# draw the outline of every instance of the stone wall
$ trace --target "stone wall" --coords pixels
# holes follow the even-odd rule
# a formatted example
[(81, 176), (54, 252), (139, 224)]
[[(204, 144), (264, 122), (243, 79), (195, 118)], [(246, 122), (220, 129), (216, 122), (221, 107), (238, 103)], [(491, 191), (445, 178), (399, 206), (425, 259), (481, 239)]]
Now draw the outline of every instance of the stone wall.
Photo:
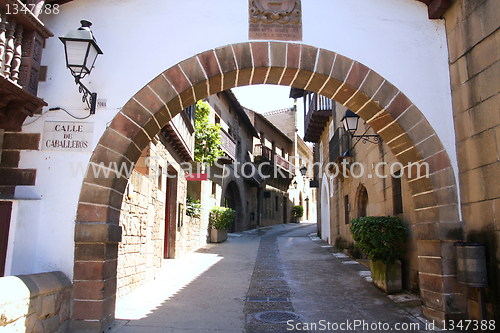
[[(120, 224), (122, 228), (122, 241), (119, 245), (118, 252), (117, 285), (117, 296), (120, 297), (129, 293), (137, 287), (153, 277), (160, 271), (163, 254), (163, 250), (165, 219), (165, 176), (159, 177), (157, 167), (163, 165), (167, 158), (166, 150), (162, 145), (150, 143), (143, 153), (143, 157), (138, 162), (132, 174), (125, 194), (123, 199), (120, 217)], [(144, 158), (149, 156), (155, 158), (148, 161), (148, 167)]]
[[(169, 237), (168, 259), (177, 258), (206, 244), (208, 217), (204, 219), (193, 218), (186, 216), (185, 211), (186, 198), (188, 191), (188, 184), (184, 177), (177, 176), (183, 173), (178, 162), (180, 159), (163, 137), (157, 137), (143, 152), (130, 178), (122, 203), (120, 218), (120, 225), (123, 231), (122, 236), (122, 241), (119, 245), (118, 252), (117, 285), (117, 297), (122, 297), (152, 278), (159, 273), (165, 254), (165, 230), (167, 226)], [(166, 211), (165, 207), (167, 195), (169, 199), (169, 222), (165, 222)], [(177, 178), (169, 178), (170, 185), (167, 194), (167, 175), (172, 176), (176, 174)], [(201, 195), (194, 193), (189, 194), (197, 200)], [(160, 171), (162, 176), (157, 176)], [(194, 192), (201, 190), (197, 188)]]
[(19, 332), (42, 332), (46, 333), (59, 332), (69, 332), (72, 292), (72, 285), (70, 280), (61, 272), (51, 272), (36, 274), (5, 277), (0, 279), (1, 300), (0, 301), (0, 331), (12, 333)]
[[(351, 223), (346, 223), (345, 197), (347, 196), (349, 204), (347, 221), (359, 217), (358, 209), (359, 205), (358, 195), (361, 188), (365, 186), (368, 196), (368, 201), (366, 207), (366, 216), (399, 216), (407, 227), (408, 239), (405, 246), (405, 253), (402, 259), (403, 288), (419, 294), (417, 242), (414, 236), (413, 228), (417, 222), (411, 190), (408, 185), (408, 180), (405, 176), (401, 179), (403, 212), (400, 214), (394, 215), (393, 188), (393, 180), (391, 174), (391, 167), (397, 160), (385, 143), (379, 144), (368, 143), (364, 144), (360, 141), (356, 144), (354, 140), (351, 152), (354, 161), (362, 164), (365, 173), (361, 173), (361, 167), (353, 168), (354, 173), (347, 178), (336, 177), (329, 181), (330, 207), (330, 233), (329, 238), (336, 247), (344, 250), (354, 257), (361, 257), (361, 253), (355, 246), (350, 230)], [(323, 152), (323, 165), (329, 164), (329, 142), (336, 128), (334, 126), (331, 131), (325, 130), (321, 137)], [(346, 110), (343, 106), (337, 105), (336, 119), (328, 123), (341, 124), (340, 119)], [(359, 124), (358, 133), (376, 134), (360, 120)], [(378, 177), (374, 170), (377, 164), (383, 162), (388, 163), (385, 167), (381, 165), (377, 170), (379, 174), (383, 175), (387, 178)], [(398, 171), (400, 166), (396, 166), (393, 171)], [(321, 183), (319, 191), (324, 187)], [(317, 195), (321, 199), (321, 192)]]
[(129, 293), (149, 278), (155, 275), (161, 266), (163, 246), (163, 238), (159, 230), (164, 227), (164, 207), (164, 202), (157, 199), (157, 189), (153, 179), (149, 179), (138, 172), (134, 171), (130, 180), (129, 191), (125, 195), (122, 205), (122, 210), (119, 223), (122, 227), (122, 241), (119, 245), (118, 254), (117, 283), (117, 296), (120, 297)]
[[(487, 312), (490, 319), (500, 320), (500, 176), (500, 28), (500, 0), (456, 0), (445, 14), (448, 45), (453, 106), (459, 173), (461, 207), (466, 241), (485, 243), (487, 248), (488, 276), (491, 287), (486, 289)], [(479, 319), (479, 310), (477, 288), (468, 288), (468, 311), (470, 319)]]

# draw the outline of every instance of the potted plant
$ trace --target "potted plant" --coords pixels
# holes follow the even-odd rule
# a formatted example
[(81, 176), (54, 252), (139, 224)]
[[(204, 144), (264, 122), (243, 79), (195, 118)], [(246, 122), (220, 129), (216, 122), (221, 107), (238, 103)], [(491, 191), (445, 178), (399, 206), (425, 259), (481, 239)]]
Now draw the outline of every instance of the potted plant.
[(235, 210), (227, 207), (215, 207), (210, 210), (209, 221), (211, 242), (218, 243), (225, 241), (227, 238), (227, 230), (233, 222), (235, 217)]
[(304, 211), (303, 207), (299, 205), (295, 205), (297, 206), (293, 206), (292, 210), (292, 214), (294, 218), (294, 223), (298, 223), (300, 222), (300, 218), (302, 218)]
[(374, 284), (381, 289), (388, 293), (398, 292), (402, 290), (401, 263), (398, 259), (404, 252), (404, 246), (406, 238), (406, 227), (399, 217), (383, 216), (370, 216), (366, 217), (360, 217), (352, 220), (350, 229), (357, 247), (370, 259), (371, 274)]

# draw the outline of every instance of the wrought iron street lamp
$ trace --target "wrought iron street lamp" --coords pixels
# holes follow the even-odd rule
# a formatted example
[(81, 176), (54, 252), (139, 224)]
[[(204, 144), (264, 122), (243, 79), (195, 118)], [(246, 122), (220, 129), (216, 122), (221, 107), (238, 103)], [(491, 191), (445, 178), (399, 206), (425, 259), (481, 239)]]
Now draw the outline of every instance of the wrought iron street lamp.
[(304, 164), (299, 170), (300, 170), (302, 176), (305, 177), (307, 172), (307, 168)]
[(81, 22), (81, 27), (77, 30), (71, 30), (64, 36), (60, 38), (65, 47), (66, 65), (70, 70), (75, 79), (75, 83), (79, 86), (79, 92), (83, 94), (82, 101), (87, 103), (87, 104), (90, 109), (90, 114), (95, 114), (97, 98), (97, 93), (92, 93), (80, 80), (90, 73), (99, 54), (103, 54), (96, 41), (90, 28), (92, 23), (83, 19)]
[(353, 134), (357, 131), (358, 126), (359, 116), (350, 110), (347, 110), (341, 120), (344, 128), (346, 132), (350, 133), (351, 137), (359, 139), (356, 141), (362, 140), (363, 143), (369, 142), (372, 143), (378, 143), (381, 141), (381, 137), (378, 135), (367, 135), (365, 134), (361, 135), (357, 135)]

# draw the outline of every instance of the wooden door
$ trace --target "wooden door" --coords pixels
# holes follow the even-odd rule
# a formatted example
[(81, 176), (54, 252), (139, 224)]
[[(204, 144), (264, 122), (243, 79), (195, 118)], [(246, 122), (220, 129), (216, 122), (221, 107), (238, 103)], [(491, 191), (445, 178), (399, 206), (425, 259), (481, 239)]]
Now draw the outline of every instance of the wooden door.
[(165, 224), (164, 245), (164, 259), (168, 259), (169, 257), (169, 248), (170, 242), (169, 243), (170, 214), (170, 195), (171, 179), (167, 177), (166, 182), (166, 190), (165, 211)]
[(12, 202), (0, 202), (0, 277), (3, 277), (5, 268), (7, 250), (8, 240), (10, 225), (12, 205)]

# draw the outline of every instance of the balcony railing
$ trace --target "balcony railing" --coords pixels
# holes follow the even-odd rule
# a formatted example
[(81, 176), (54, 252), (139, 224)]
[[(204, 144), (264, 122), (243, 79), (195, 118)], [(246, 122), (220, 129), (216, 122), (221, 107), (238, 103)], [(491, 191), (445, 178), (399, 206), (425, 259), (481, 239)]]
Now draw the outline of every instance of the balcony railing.
[(2, 10), (0, 17), (0, 128), (7, 130), (19, 130), (26, 117), (40, 112), (43, 106), (48, 105), (36, 96), (41, 68), (40, 67), (43, 46), (45, 39), (54, 36), (40, 20), (38, 15), (45, 2), (41, 0), (28, 0), (26, 5), (18, 0), (0, 0), (0, 6)]
[(194, 128), (184, 110), (179, 114), (178, 114), (163, 128), (161, 132), (163, 135), (184, 160), (190, 162), (194, 161), (194, 145), (195, 141), (194, 132)]
[(254, 149), (254, 155), (256, 156), (260, 156), (266, 158), (271, 161), (272, 159), (272, 150), (269, 148), (261, 144), (257, 144)]
[(314, 93), (310, 92), (306, 95), (309, 96), (309, 102), (307, 106), (308, 111), (305, 117), (304, 126), (304, 141), (312, 142), (316, 143), (319, 142), (321, 135), (331, 116), (332, 116), (333, 102), (332, 100), (324, 96)]
[(273, 161), (279, 166), (288, 172), (293, 174), (294, 170), (294, 165), (290, 162), (281, 156), (275, 153), (269, 148), (261, 144), (257, 144), (255, 147), (254, 151), (254, 155), (262, 157), (268, 159), (269, 161)]
[(227, 155), (229, 157), (234, 161), (236, 160), (236, 143), (235, 141), (225, 130), (221, 129), (221, 146), (224, 151)]

